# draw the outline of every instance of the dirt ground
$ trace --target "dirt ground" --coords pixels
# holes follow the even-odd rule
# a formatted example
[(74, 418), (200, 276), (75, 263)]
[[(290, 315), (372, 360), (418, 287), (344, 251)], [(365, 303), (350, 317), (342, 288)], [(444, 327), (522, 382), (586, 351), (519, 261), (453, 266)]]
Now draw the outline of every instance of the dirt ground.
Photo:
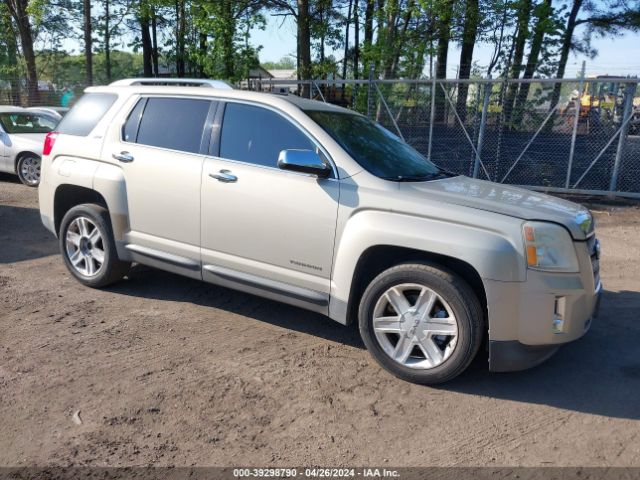
[(486, 353), (480, 355), (465, 374), (439, 389), (403, 383), (381, 370), (364, 349), (356, 331), (313, 313), (143, 267), (136, 267), (125, 282), (103, 291), (82, 287), (65, 270), (54, 238), (40, 225), (36, 192), (3, 175), (0, 179), (0, 466), (86, 465), (97, 466), (161, 465), (344, 466), (640, 466), (640, 208), (598, 207), (599, 236), (603, 246), (602, 277), (606, 289), (600, 316), (584, 339), (565, 347), (539, 368), (512, 374), (488, 374)]

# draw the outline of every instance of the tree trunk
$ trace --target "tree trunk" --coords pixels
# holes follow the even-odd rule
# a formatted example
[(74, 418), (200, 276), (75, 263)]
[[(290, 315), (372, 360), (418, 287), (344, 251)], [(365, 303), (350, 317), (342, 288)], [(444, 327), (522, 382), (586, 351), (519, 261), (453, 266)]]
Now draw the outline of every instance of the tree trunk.
[[(437, 58), (436, 73), (436, 78), (446, 79), (447, 69), (447, 64), (448, 50), (451, 34), (451, 21), (453, 13), (453, 8), (454, 0), (444, 0), (443, 8), (438, 27), (438, 41), (436, 51)], [(435, 116), (435, 121), (441, 122), (445, 121), (445, 105), (446, 100), (441, 86), (437, 85), (435, 93), (435, 101), (436, 105)]]
[(384, 2), (380, 0), (379, 5), (377, 46), (376, 50), (379, 55), (378, 59), (381, 63), (382, 74), (382, 78), (391, 78), (393, 49), (395, 41), (396, 35), (398, 13), (398, 0), (386, 0), (386, 7)]
[(360, 46), (360, 36), (359, 13), (359, 0), (355, 0), (354, 7), (353, 17), (354, 25), (354, 47), (353, 70), (353, 75), (354, 79), (359, 79), (359, 68)]
[(371, 62), (371, 48), (373, 40), (373, 22), (375, 6), (375, 0), (366, 0), (364, 28), (364, 41), (363, 45), (364, 51), (363, 70), (365, 78), (368, 75), (370, 62)]
[(234, 59), (234, 47), (233, 42), (235, 34), (235, 27), (232, 9), (232, 1), (223, 1), (223, 21), (225, 25), (222, 41), (223, 45), (223, 56), (224, 74), (226, 79), (231, 79), (235, 76)]
[(146, 77), (151, 77), (153, 73), (152, 48), (150, 30), (149, 15), (148, 9), (144, 6), (143, 2), (140, 2), (139, 22), (141, 29), (142, 52), (143, 60), (143, 75)]
[[(200, 57), (203, 59), (207, 56), (207, 35), (201, 31), (199, 34), (199, 45)], [(205, 78), (204, 64), (201, 60), (199, 67), (199, 75), (201, 78)]]
[(158, 53), (157, 30), (157, 18), (155, 8), (151, 7), (151, 31), (152, 39), (151, 37), (152, 47), (153, 73), (154, 77), (159, 77), (159, 57)]
[(320, 44), (319, 57), (320, 65), (323, 66), (325, 59), (325, 32), (323, 23), (324, 21), (324, 6), (322, 2), (320, 2), (319, 11), (319, 22), (322, 27), (320, 30)]
[[(556, 78), (563, 78), (564, 76), (569, 54), (572, 46), (572, 41), (578, 15), (582, 6), (583, 0), (573, 0), (572, 8), (567, 21), (563, 38)], [(556, 105), (559, 100), (561, 91), (562, 83), (558, 83), (554, 85), (554, 89), (551, 98), (550, 108)]]
[(28, 100), (29, 106), (37, 105), (39, 99), (38, 80), (31, 25), (29, 15), (27, 11), (28, 4), (28, 0), (4, 0), (17, 26), (22, 50), (26, 65)]
[[(298, 63), (298, 75), (300, 79), (309, 80), (311, 76), (311, 53), (310, 30), (309, 0), (297, 0), (298, 13), (297, 18)], [(310, 92), (310, 85), (304, 84), (302, 90), (302, 97), (308, 97)]]
[(389, 76), (384, 78), (396, 78), (401, 55), (402, 53), (402, 48), (405, 44), (407, 31), (412, 17), (414, 6), (413, 0), (408, 0), (403, 18), (402, 29), (399, 33), (396, 28), (392, 44), (393, 48), (391, 58), (391, 63), (389, 71)]
[(502, 48), (505, 31), (506, 25), (507, 27), (508, 9), (506, 5), (503, 8), (503, 13), (500, 24), (500, 32), (496, 41), (493, 47), (493, 51), (492, 56), (487, 69), (487, 77), (491, 77), (493, 70), (498, 63), (502, 55)]
[(185, 7), (185, 0), (176, 0), (175, 4), (176, 22), (176, 75), (179, 77), (185, 77), (185, 36), (186, 30)]
[(111, 72), (111, 68), (110, 33), (110, 0), (105, 0), (105, 23), (104, 38), (105, 60), (105, 70), (107, 81), (109, 84), (112, 76)]
[[(514, 39), (513, 50), (513, 57), (510, 75), (511, 78), (519, 78), (521, 72), (525, 46), (529, 33), (529, 25), (531, 10), (531, 6), (532, 0), (520, 0), (517, 29), (517, 33)], [(504, 111), (504, 117), (507, 124), (511, 123), (511, 115), (513, 110), (514, 102), (517, 90), (517, 83), (511, 83), (508, 88), (505, 100)]]
[[(349, 44), (349, 27), (351, 22), (351, 18), (353, 6), (353, 0), (349, 0), (348, 9), (348, 14), (346, 20), (344, 42), (345, 47), (344, 50), (344, 54), (342, 74), (343, 79), (347, 79), (347, 63)], [(342, 88), (342, 98), (344, 99), (346, 84), (343, 83)]]
[[(465, 16), (459, 67), (459, 79), (468, 79), (470, 76), (473, 58), (473, 54), (477, 36), (479, 17), (479, 0), (466, 0), (465, 12)], [(457, 104), (456, 108), (458, 113), (463, 121), (466, 119), (467, 109), (468, 84), (461, 83), (458, 87), (458, 91)]]
[[(374, 75), (379, 77), (381, 56), (381, 52), (379, 46), (384, 43), (383, 38), (385, 34), (385, 0), (377, 0), (377, 8), (375, 14), (375, 18), (377, 30), (376, 46), (372, 50), (371, 54), (373, 58), (371, 58), (374, 71)], [(389, 0), (393, 2), (398, 0)]]
[(514, 40), (514, 47), (513, 62), (511, 68), (511, 78), (519, 78), (522, 69), (522, 65), (526, 43), (529, 36), (529, 24), (531, 12), (532, 0), (521, 0), (518, 15), (518, 29), (517, 34)]
[[(552, 0), (544, 0), (536, 9), (536, 15), (537, 19), (532, 40), (529, 54), (523, 76), (524, 79), (532, 79), (538, 65), (538, 61), (545, 34), (549, 28), (548, 22), (552, 12)], [(519, 89), (515, 109), (518, 121), (522, 119), (522, 110), (526, 102), (530, 88), (531, 83), (522, 83)]]
[(92, 29), (91, 8), (91, 4), (90, 0), (83, 0), (84, 36), (85, 73), (85, 81), (86, 85), (93, 85), (93, 65), (92, 42)]

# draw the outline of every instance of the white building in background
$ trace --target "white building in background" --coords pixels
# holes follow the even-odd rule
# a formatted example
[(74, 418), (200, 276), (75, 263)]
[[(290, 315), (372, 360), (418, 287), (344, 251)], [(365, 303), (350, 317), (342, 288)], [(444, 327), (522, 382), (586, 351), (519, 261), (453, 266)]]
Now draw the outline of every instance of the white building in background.
[(287, 93), (294, 92), (298, 87), (294, 84), (285, 84), (278, 85), (278, 81), (297, 80), (296, 69), (268, 69), (260, 66), (250, 69), (248, 78), (240, 82), (240, 89), (246, 89), (268, 91), (280, 93)]

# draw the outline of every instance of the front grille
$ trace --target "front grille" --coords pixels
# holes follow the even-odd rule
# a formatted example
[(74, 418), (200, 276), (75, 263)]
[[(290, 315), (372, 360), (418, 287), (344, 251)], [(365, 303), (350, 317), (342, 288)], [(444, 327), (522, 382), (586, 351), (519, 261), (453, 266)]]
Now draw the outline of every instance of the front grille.
[(594, 285), (596, 289), (600, 281), (600, 277), (599, 273), (600, 269), (599, 259), (600, 255), (600, 249), (599, 242), (595, 236), (596, 235), (592, 235), (588, 238), (587, 243), (589, 251), (591, 263), (594, 279)]

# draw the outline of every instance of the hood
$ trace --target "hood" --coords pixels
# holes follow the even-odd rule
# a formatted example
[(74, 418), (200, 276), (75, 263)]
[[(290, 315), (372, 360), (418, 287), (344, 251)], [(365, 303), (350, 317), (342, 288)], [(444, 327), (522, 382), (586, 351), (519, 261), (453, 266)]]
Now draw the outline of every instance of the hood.
[(549, 221), (563, 225), (569, 230), (574, 239), (583, 240), (594, 228), (591, 214), (586, 208), (578, 204), (552, 196), (531, 191), (521, 188), (471, 178), (463, 176), (459, 176), (440, 180), (415, 183), (411, 182), (401, 183), (400, 188), (402, 192), (412, 195), (429, 198), (446, 203), (459, 205), (509, 216), (525, 220)]
[(47, 134), (45, 133), (31, 134), (22, 133), (20, 134), (10, 134), (9, 136), (12, 143), (20, 148), (28, 148), (35, 153), (41, 154), (44, 145), (44, 141)]

